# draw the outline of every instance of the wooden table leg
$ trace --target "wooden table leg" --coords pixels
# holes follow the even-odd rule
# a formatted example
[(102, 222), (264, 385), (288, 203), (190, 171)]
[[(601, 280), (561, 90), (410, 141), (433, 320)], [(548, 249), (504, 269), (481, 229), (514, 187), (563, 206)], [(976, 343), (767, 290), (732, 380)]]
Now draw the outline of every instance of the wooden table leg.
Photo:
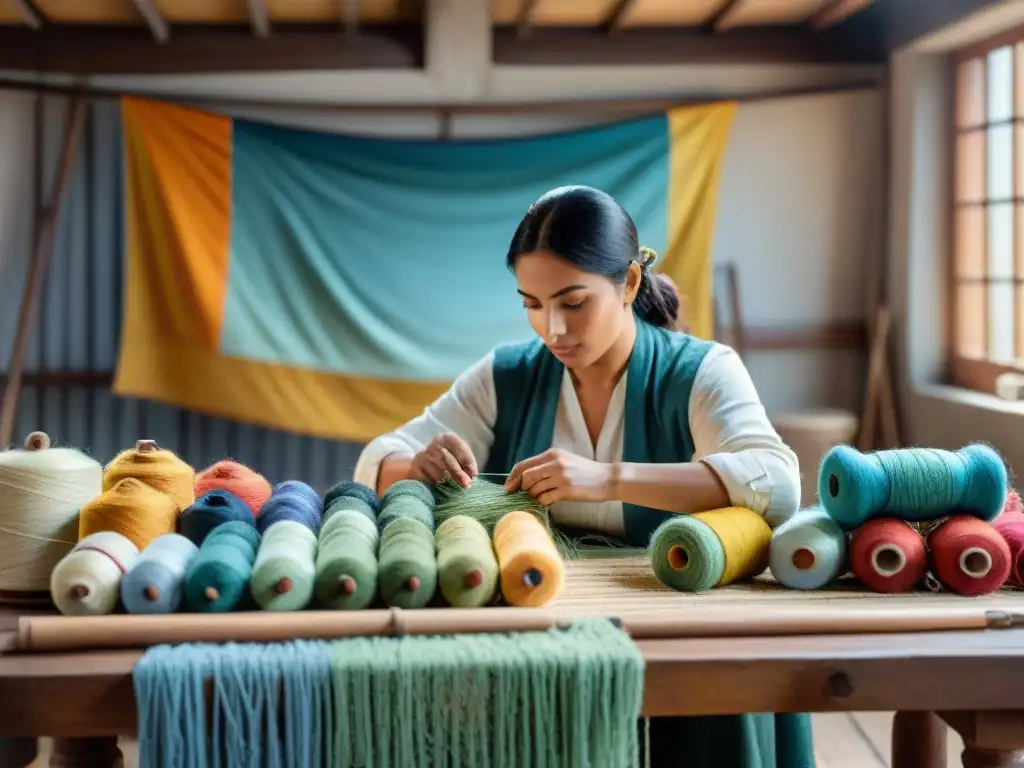
[(123, 757), (118, 745), (118, 737), (106, 737), (70, 739), (54, 739), (49, 765), (52, 768), (124, 768)]
[(1024, 764), (1024, 711), (958, 712), (940, 713), (941, 718), (959, 733), (963, 739), (965, 748), (962, 754), (963, 768), (1021, 768)]
[(897, 712), (893, 720), (891, 749), (892, 753), (891, 768), (947, 768), (946, 742), (946, 724), (932, 712)]

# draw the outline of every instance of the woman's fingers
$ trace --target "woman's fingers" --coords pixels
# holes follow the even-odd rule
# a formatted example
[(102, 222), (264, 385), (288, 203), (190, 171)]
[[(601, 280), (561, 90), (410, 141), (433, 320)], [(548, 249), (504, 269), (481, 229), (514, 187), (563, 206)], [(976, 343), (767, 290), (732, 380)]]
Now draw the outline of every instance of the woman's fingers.
[(456, 482), (465, 488), (469, 488), (471, 484), (471, 478), (464, 469), (462, 465), (452, 452), (443, 447), (438, 447), (438, 454), (441, 462), (447, 471), (453, 478)]
[(471, 450), (466, 442), (460, 437), (453, 433), (446, 433), (442, 438), (441, 445), (456, 460), (460, 467), (470, 479), (476, 476), (478, 472), (477, 462)]

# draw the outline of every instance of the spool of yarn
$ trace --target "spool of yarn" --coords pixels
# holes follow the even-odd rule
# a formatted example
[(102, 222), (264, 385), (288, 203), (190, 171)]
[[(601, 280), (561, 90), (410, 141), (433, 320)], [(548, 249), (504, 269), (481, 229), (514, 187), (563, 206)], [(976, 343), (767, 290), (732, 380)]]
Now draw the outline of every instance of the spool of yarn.
[(149, 486), (136, 478), (128, 477), (119, 481), (81, 508), (79, 522), (79, 539), (101, 531), (115, 531), (130, 539), (140, 551), (158, 537), (175, 531), (179, 511), (177, 502), (168, 495)]
[(434, 527), (433, 503), (427, 504), (421, 497), (412, 494), (393, 497), (382, 501), (382, 509), (377, 521), (378, 529), (382, 532), (395, 520), (404, 518), (417, 520), (433, 535)]
[(41, 432), (33, 432), (27, 437), (24, 448), (0, 452), (0, 593), (40, 593), (43, 599), (49, 591), (53, 569), (72, 549), (78, 539), (79, 508), (102, 491), (102, 468), (99, 463), (77, 450), (69, 448), (51, 448), (48, 436)]
[(919, 448), (891, 450), (864, 455), (848, 445), (835, 446), (823, 459), (819, 471), (819, 500), (827, 512), (846, 530), (853, 530), (873, 517), (892, 517), (909, 521), (931, 521), (951, 515), (970, 515), (989, 522), (998, 515), (1005, 501), (1007, 482), (1006, 468), (1000, 456), (987, 445), (973, 444), (955, 452)]
[(121, 602), (129, 614), (169, 614), (178, 610), (184, 598), (184, 586), (187, 569), (198, 552), (198, 547), (191, 541), (178, 533), (168, 533), (154, 539), (141, 553), (124, 575), (120, 589)]
[(50, 581), (50, 591), (53, 602), (63, 615), (101, 615), (111, 613), (117, 605), (121, 585), (124, 575), (133, 565), (139, 553), (137, 547), (128, 539), (117, 532), (103, 531), (91, 535), (77, 543), (71, 551), (54, 567)]
[(820, 507), (816, 506), (800, 510), (792, 517), (774, 530), (769, 551), (769, 566), (772, 574), (779, 583), (788, 588), (803, 590), (815, 590), (829, 585), (847, 570), (848, 541), (844, 530)]
[(934, 575), (944, 586), (962, 595), (975, 596), (991, 593), (1005, 584), (1010, 573), (1011, 565), (1010, 549), (1003, 537), (989, 524), (975, 517), (960, 515), (946, 520), (928, 535), (928, 545), (931, 557), (931, 569)]
[(330, 488), (324, 498), (323, 505), (325, 510), (329, 509), (335, 500), (341, 497), (357, 498), (361, 500), (372, 509), (374, 521), (380, 510), (380, 500), (375, 492), (371, 488), (361, 483), (347, 480), (339, 482)]
[(491, 538), (483, 524), (467, 516), (454, 516), (439, 525), (435, 537), (439, 588), (446, 601), (454, 607), (476, 607), (486, 605), (493, 600), (497, 589), (499, 570)]
[(302, 524), (314, 534), (314, 541), (321, 527), (323, 509), (319, 495), (307, 484), (296, 481), (287, 481), (277, 485), (269, 498), (260, 510), (256, 518), (256, 527), (262, 535), (275, 523), (288, 520)]
[[(326, 520), (321, 530), (316, 563), (316, 582), (315, 593), (318, 601), (325, 607), (342, 610), (356, 610), (364, 608), (372, 603), (377, 594), (378, 580), (378, 548), (380, 536), (375, 521), (363, 511), (370, 508), (362, 498), (336, 497), (330, 508), (335, 511)], [(344, 509), (343, 504), (347, 498), (353, 503), (353, 509)]]
[(506, 602), (514, 606), (538, 607), (545, 605), (556, 598), (564, 583), (564, 565), (553, 541), (543, 523), (530, 513), (516, 510), (507, 514), (496, 524), (493, 535), (493, 546), (498, 560), (501, 590)]
[(194, 610), (204, 612), (223, 612), (233, 610), (241, 604), (247, 593), (247, 589), (260, 541), (260, 536), (252, 523), (250, 514), (250, 522), (230, 521), (222, 524), (210, 531), (186, 572), (185, 595), (188, 606)]
[(295, 611), (304, 609), (312, 599), (315, 584), (316, 570), (317, 536), (306, 524), (292, 520), (281, 520), (267, 527), (258, 549), (250, 580), (250, 591), (256, 603), (263, 609), (281, 611)]
[(255, 523), (250, 507), (231, 492), (223, 490), (213, 490), (202, 494), (181, 516), (179, 522), (179, 531), (197, 545), (201, 546), (209, 533), (219, 526), (228, 522), (239, 522), (254, 527)]
[(185, 510), (196, 499), (193, 487), (195, 475), (193, 468), (184, 462), (171, 451), (159, 448), (154, 440), (139, 440), (135, 448), (121, 452), (105, 467), (103, 478), (103, 491), (107, 491), (120, 481), (127, 478), (134, 478), (169, 496), (176, 502), (179, 513)]
[(379, 510), (379, 505), (372, 505), (360, 497), (339, 496), (334, 498), (329, 505), (325, 505), (323, 516), (324, 523), (327, 521), (336, 513), (343, 510), (347, 510), (357, 512), (361, 514), (376, 527), (377, 523), (377, 514)]
[[(424, 607), (433, 599), (437, 584), (437, 566), (433, 531), (418, 518), (396, 516), (381, 529), (379, 549), (379, 588), (381, 597), (388, 606), (408, 609)], [(383, 504), (382, 519), (392, 505), (410, 500), (422, 507), (421, 501), (412, 497), (402, 497)]]
[(665, 520), (652, 535), (650, 549), (652, 568), (659, 581), (670, 588), (682, 591), (702, 591), (759, 575), (767, 568), (772, 531), (761, 515), (747, 509), (736, 506), (689, 515), (676, 515)]
[(907, 522), (891, 518), (877, 518), (867, 522), (853, 533), (850, 546), (851, 569), (864, 586), (876, 592), (887, 593), (899, 593), (912, 590), (924, 577), (927, 570), (927, 555), (925, 543), (920, 533)]
[(1011, 555), (1011, 571), (1008, 581), (1018, 586), (1024, 586), (1024, 560), (1021, 555), (1024, 551), (1024, 512), (1019, 495), (1014, 491), (1010, 491), (1002, 514), (994, 521), (993, 526), (1003, 537), (1009, 547)]
[(227, 490), (242, 500), (250, 508), (252, 516), (256, 516), (273, 492), (268, 480), (250, 468), (232, 460), (228, 459), (217, 462), (196, 475), (195, 480), (195, 495), (200, 496), (212, 490)]

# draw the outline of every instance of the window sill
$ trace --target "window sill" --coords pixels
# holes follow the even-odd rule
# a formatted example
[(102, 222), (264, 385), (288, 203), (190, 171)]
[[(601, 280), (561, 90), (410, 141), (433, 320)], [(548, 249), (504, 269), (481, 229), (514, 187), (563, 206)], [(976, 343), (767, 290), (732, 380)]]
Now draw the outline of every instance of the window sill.
[(1024, 401), (1016, 401), (1006, 400), (991, 394), (954, 386), (934, 384), (919, 384), (914, 387), (915, 394), (926, 398), (944, 403), (968, 407), (978, 408), (990, 412), (1018, 416), (1024, 416)]

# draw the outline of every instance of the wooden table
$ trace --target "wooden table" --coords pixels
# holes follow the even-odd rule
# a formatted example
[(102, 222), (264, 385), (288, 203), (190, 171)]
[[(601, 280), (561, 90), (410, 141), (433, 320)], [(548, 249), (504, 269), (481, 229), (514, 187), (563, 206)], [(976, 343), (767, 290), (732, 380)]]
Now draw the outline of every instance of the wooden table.
[[(1024, 765), (1024, 628), (970, 632), (771, 638), (738, 638), (637, 641), (647, 660), (645, 712), (649, 716), (715, 714), (766, 711), (898, 711), (893, 734), (894, 768), (945, 768), (943, 720), (960, 732), (965, 742), (964, 765), (969, 768)], [(81, 653), (0, 655), (0, 737), (14, 739), (56, 738), (51, 766), (100, 767), (115, 766), (118, 754), (110, 736), (135, 734), (137, 726), (131, 672), (142, 651), (98, 651)]]

